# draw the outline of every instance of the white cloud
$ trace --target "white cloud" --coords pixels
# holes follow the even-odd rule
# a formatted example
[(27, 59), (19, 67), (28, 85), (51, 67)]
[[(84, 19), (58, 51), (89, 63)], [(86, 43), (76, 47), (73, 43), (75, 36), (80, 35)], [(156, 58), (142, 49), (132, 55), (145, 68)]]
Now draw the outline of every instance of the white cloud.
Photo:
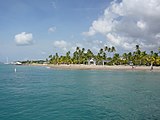
[(62, 52), (66, 52), (69, 45), (66, 41), (62, 40), (58, 40), (53, 42), (54, 47), (58, 48), (62, 50), (64, 51)]
[(67, 47), (67, 42), (63, 40), (59, 40), (61, 41), (56, 41), (52, 44), (54, 44), (54, 46), (61, 48)]
[(89, 36), (95, 36), (97, 33), (102, 35), (106, 37), (107, 43), (107, 44), (111, 45), (115, 45), (117, 47), (121, 49), (129, 49), (133, 47), (131, 46), (138, 44), (143, 48), (147, 48), (146, 45), (149, 48), (156, 49), (160, 44), (160, 28), (159, 30), (160, 22), (160, 14), (159, 16), (160, 10), (160, 0), (122, 0), (120, 3), (115, 0), (104, 10), (104, 14), (98, 18), (99, 19), (93, 21), (91, 26), (89, 27), (89, 31), (87, 32), (83, 32), (84, 35)]
[(112, 25), (112, 20), (109, 20), (107, 21), (101, 18), (96, 21), (93, 21), (92, 26), (90, 27), (88, 32), (83, 32), (84, 35), (88, 36), (92, 36), (96, 34), (96, 33), (100, 33), (104, 34), (111, 31), (113, 26)]
[(86, 52), (88, 50), (86, 49), (90, 49), (95, 53), (97, 53), (98, 52), (100, 48), (104, 48), (105, 44), (103, 41), (99, 40), (91, 40), (93, 41), (88, 40), (84, 40), (76, 42), (70, 42), (62, 40), (58, 40), (53, 42), (54, 50), (57, 52), (61, 52), (59, 53), (64, 54), (68, 51), (70, 51), (72, 54), (76, 49), (76, 47), (85, 48)]
[[(86, 39), (79, 42), (81, 42), (80, 46), (81, 44), (80, 48), (85, 48), (87, 52), (87, 49), (91, 49), (93, 53), (94, 51), (95, 55), (98, 51), (99, 53), (100, 48), (104, 48), (105, 44), (104, 41), (98, 40), (94, 40)], [(78, 44), (74, 45), (77, 46), (77, 45)]]
[(75, 42), (70, 42), (62, 40), (58, 40), (56, 41), (55, 42), (54, 40), (53, 45), (55, 49), (61, 51), (59, 52), (66, 53), (68, 51), (70, 51), (72, 53), (76, 50), (76, 46), (77, 47), (83, 48), (83, 44), (82, 44), (78, 42), (74, 43)]
[(88, 32), (84, 32), (81, 34), (88, 36), (92, 36), (96, 34), (96, 31), (92, 28), (94, 27), (90, 27)]
[(155, 35), (155, 37), (156, 39), (160, 39), (160, 33), (159, 33)]
[(114, 44), (115, 45), (119, 45), (121, 41), (122, 41), (120, 37), (116, 35), (116, 36), (110, 33), (109, 32), (106, 36), (108, 40)]
[(50, 27), (48, 30), (48, 32), (55, 32), (56, 31), (56, 27)]
[(30, 33), (22, 32), (22, 33), (15, 35), (15, 41), (17, 45), (31, 45), (33, 42), (33, 37), (32, 33)]
[(143, 30), (146, 28), (146, 23), (145, 22), (140, 20), (141, 21), (137, 21), (137, 27), (138, 27)]

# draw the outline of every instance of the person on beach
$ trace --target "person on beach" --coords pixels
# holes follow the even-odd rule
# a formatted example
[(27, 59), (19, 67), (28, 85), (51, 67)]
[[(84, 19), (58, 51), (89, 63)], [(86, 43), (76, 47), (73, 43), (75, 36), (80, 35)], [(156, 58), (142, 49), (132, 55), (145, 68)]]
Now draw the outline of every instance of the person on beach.
[(131, 60), (130, 63), (129, 63), (132, 68), (133, 69), (134, 69), (133, 62)]
[(154, 70), (153, 69), (153, 64), (151, 64), (150, 71)]

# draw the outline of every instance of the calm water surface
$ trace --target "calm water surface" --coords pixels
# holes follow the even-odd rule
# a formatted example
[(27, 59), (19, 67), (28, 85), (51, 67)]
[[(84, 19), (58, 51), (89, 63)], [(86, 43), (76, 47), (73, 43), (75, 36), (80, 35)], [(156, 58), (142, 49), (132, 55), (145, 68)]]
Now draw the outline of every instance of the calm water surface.
[(98, 71), (76, 70), (58, 70), (48, 69), (44, 67), (38, 67), (16, 66), (17, 71), (15, 74), (14, 70), (15, 66), (9, 65), (0, 65), (0, 120), (160, 120), (160, 73), (156, 72), (140, 72), (128, 71), (130, 72), (122, 71)]

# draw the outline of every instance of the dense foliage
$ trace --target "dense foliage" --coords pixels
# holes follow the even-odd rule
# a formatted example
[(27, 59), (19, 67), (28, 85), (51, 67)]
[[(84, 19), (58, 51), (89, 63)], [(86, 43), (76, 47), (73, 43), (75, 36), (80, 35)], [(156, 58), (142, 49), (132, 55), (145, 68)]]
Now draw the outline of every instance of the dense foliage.
[(148, 65), (160, 66), (160, 56), (157, 54), (160, 54), (160, 48), (159, 48), (158, 52), (150, 51), (149, 55), (148, 53), (147, 55), (146, 51), (141, 51), (139, 45), (136, 45), (136, 48), (134, 52), (124, 53), (121, 55), (117, 53), (115, 47), (112, 46), (111, 48), (106, 46), (106, 47), (100, 49), (98, 53), (95, 55), (89, 48), (86, 52), (85, 49), (86, 48), (79, 49), (81, 48), (77, 47), (75, 52), (73, 53), (72, 58), (70, 54), (71, 54), (69, 50), (66, 54), (67, 55), (61, 56), (59, 56), (57, 52), (55, 55), (50, 55), (49, 58), (48, 62), (51, 64), (88, 64), (88, 60), (95, 60), (97, 65), (101, 65), (105, 63), (105, 64), (110, 65), (129, 65), (133, 64), (134, 65), (145, 65), (150, 66)]

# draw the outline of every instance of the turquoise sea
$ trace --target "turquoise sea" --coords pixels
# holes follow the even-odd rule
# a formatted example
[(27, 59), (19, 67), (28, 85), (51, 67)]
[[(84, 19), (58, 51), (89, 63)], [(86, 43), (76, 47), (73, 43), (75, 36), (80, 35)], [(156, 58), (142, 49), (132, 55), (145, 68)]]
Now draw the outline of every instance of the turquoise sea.
[[(48, 69), (44, 67), (22, 66), (4, 65), (0, 65), (0, 120), (160, 120), (160, 72), (120, 71), (107, 71), (85, 70), (60, 70)], [(17, 71), (15, 74), (14, 70), (16, 66)]]

